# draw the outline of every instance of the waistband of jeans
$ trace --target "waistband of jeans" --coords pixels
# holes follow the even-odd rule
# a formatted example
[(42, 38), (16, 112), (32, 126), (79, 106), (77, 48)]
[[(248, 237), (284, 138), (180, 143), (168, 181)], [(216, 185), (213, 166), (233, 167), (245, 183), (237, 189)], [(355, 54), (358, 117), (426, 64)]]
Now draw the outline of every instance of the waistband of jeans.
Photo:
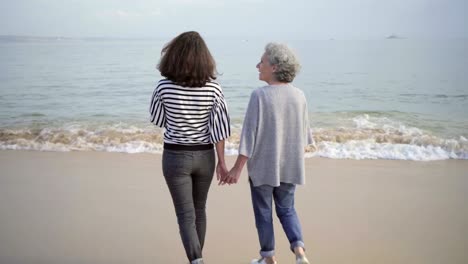
[(204, 144), (190, 145), (174, 144), (168, 143), (164, 143), (164, 149), (170, 150), (191, 151), (209, 150), (214, 148), (214, 145), (212, 144)]

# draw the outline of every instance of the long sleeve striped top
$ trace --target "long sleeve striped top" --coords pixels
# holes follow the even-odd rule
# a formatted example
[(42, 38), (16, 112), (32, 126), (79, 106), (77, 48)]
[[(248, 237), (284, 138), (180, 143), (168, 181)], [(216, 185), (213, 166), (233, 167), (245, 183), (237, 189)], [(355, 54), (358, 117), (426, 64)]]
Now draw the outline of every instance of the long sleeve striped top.
[(176, 84), (170, 80), (163, 79), (159, 81), (153, 93), (150, 108), (150, 121), (157, 126), (165, 128), (164, 137), (164, 142), (173, 144), (190, 145), (215, 143), (230, 137), (230, 120), (226, 102), (221, 87), (217, 82), (211, 81), (207, 82), (204, 87), (184, 87)]

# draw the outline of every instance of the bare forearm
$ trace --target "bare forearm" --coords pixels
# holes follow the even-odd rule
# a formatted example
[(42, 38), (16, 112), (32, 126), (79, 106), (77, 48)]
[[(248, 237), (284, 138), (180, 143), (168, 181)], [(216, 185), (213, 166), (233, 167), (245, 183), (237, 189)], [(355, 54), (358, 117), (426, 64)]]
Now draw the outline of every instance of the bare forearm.
[(225, 164), (225, 157), (224, 155), (225, 141), (223, 140), (216, 143), (215, 144), (216, 151), (219, 163)]
[(236, 160), (234, 167), (239, 168), (237, 169), (242, 170), (249, 158), (248, 157), (241, 154), (239, 154)]

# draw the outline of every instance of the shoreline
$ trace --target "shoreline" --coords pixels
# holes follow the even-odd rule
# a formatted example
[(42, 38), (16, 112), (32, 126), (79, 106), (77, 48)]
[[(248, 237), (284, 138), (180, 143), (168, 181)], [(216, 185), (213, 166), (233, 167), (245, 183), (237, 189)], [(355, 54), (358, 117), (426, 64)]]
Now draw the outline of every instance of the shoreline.
[[(61, 263), (187, 263), (179, 235), (172, 203), (162, 175), (160, 154), (139, 154), (96, 152), (52, 152), (0, 150), (0, 263)], [(418, 161), (390, 160), (344, 160), (321, 158), (306, 158), (306, 185), (297, 188), (296, 206), (302, 225), (309, 260), (313, 263), (435, 263), (463, 264), (468, 260), (468, 252), (464, 249), (468, 242), (468, 210), (466, 204), (468, 160)], [(247, 263), (258, 254), (258, 243), (251, 205), (246, 168), (239, 183), (232, 186), (218, 186), (213, 180), (207, 204), (208, 226), (204, 255), (206, 263)], [(274, 216), (278, 263), (291, 263), (293, 258), (278, 220)], [(233, 165), (236, 156), (226, 156), (228, 167)]]

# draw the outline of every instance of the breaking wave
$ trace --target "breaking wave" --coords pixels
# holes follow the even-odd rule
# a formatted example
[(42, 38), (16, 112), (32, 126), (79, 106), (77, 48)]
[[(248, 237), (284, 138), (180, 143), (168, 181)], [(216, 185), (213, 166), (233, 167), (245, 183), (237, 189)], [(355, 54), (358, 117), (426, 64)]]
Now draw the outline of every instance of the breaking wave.
[[(324, 157), (336, 159), (387, 159), (427, 161), (432, 160), (459, 159), (468, 159), (468, 140), (462, 135), (455, 138), (446, 138), (438, 136), (419, 128), (409, 126), (385, 117), (370, 117), (365, 114), (353, 117), (348, 125), (341, 127), (311, 127), (315, 143), (307, 148), (306, 157)], [(0, 149), (5, 150), (67, 151), (97, 151), (135, 153), (161, 153), (163, 146), (163, 134), (162, 130), (151, 126), (120, 123), (115, 124), (91, 125), (71, 123), (58, 126), (46, 127), (0, 128)], [(239, 143), (240, 128), (234, 124), (232, 135), (226, 143), (226, 155), (236, 155)]]

